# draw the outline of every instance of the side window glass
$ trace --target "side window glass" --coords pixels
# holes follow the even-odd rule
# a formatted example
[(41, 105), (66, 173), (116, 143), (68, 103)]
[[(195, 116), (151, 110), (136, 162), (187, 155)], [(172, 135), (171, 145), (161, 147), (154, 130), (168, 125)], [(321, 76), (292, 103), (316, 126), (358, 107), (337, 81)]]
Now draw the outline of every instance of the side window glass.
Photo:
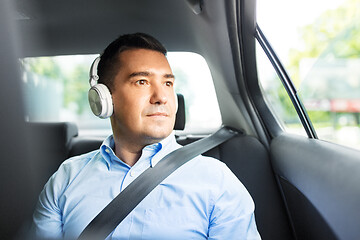
[[(298, 1), (290, 3), (285, 0), (276, 0), (276, 3), (263, 0), (258, 0), (258, 11), (257, 15), (259, 24), (281, 59), (299, 92), (301, 98), (319, 138), (325, 140), (360, 149), (360, 44), (358, 40), (360, 36), (360, 11), (360, 0), (331, 0), (326, 2)], [(261, 71), (260, 58), (258, 59), (259, 71)], [(266, 77), (262, 76), (261, 84), (266, 85), (263, 81)], [(284, 6), (279, 9), (275, 6)]]
[(190, 52), (170, 52), (166, 55), (176, 78), (175, 83), (175, 89), (177, 93), (181, 93), (185, 97), (186, 113), (186, 127), (182, 133), (178, 133), (179, 135), (184, 134), (207, 134), (213, 132), (221, 126), (222, 120), (211, 73), (206, 61), (201, 55)]
[(257, 52), (257, 61), (258, 77), (260, 81), (260, 86), (263, 93), (265, 97), (265, 100), (275, 116), (284, 129), (288, 132), (297, 134), (307, 136), (302, 124), (296, 111), (292, 103), (290, 98), (277, 74), (273, 67), (268, 58), (259, 44), (257, 42), (256, 48)]

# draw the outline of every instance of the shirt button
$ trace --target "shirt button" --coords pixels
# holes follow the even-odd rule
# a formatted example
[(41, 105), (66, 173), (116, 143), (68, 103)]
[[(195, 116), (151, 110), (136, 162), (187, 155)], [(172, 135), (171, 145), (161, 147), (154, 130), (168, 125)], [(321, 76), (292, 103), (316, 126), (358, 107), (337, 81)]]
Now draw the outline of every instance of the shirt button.
[(130, 174), (131, 177), (134, 177), (135, 175), (135, 171), (131, 171)]
[(107, 147), (105, 151), (108, 153), (110, 153), (110, 151)]

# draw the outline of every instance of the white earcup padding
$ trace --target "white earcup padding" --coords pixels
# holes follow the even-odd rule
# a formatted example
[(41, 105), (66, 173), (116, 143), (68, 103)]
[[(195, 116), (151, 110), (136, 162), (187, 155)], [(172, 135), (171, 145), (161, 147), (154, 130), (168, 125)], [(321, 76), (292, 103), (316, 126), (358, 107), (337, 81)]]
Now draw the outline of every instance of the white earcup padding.
[(91, 110), (97, 116), (101, 118), (106, 118), (110, 117), (113, 113), (113, 106), (111, 94), (108, 88), (103, 84), (97, 84), (90, 88), (90, 89), (88, 93), (88, 98)]

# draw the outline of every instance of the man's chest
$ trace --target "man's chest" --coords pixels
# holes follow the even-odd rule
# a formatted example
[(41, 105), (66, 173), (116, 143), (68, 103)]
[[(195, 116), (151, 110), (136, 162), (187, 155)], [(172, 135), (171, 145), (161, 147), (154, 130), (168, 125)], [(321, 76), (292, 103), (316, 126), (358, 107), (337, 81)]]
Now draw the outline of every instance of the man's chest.
[[(165, 180), (150, 193), (120, 224), (111, 235), (115, 239), (190, 239), (194, 238), (199, 239), (206, 239), (211, 211), (211, 203), (209, 187), (202, 184), (191, 181), (178, 181), (172, 178)], [(76, 198), (69, 198), (64, 201), (63, 214), (63, 229), (65, 236), (77, 236), (94, 217), (116, 196), (119, 191), (124, 179), (119, 179), (110, 185), (104, 186), (100, 190), (98, 186), (90, 187), (83, 194)]]

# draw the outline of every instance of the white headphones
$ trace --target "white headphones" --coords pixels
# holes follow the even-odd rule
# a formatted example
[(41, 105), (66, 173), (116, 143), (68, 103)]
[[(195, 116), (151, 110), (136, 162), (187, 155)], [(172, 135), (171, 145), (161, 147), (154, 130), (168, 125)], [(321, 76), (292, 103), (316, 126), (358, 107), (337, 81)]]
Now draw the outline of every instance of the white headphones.
[(89, 82), (91, 87), (88, 93), (88, 98), (90, 106), (91, 109), (94, 114), (100, 118), (106, 118), (110, 117), (113, 113), (113, 106), (112, 97), (110, 92), (107, 86), (103, 84), (98, 84), (99, 77), (97, 73), (97, 70), (100, 59), (100, 57), (97, 57), (92, 64), (90, 70), (90, 74), (89, 72), (90, 77)]
[[(107, 86), (103, 84), (98, 84), (99, 77), (97, 71), (98, 65), (100, 61), (100, 57), (97, 57), (94, 61), (91, 66), (89, 76), (90, 74), (89, 82), (91, 87), (88, 93), (88, 98), (91, 110), (97, 117), (104, 119), (112, 116), (113, 112), (113, 103), (111, 94)], [(176, 111), (178, 107), (178, 98), (175, 96)]]

